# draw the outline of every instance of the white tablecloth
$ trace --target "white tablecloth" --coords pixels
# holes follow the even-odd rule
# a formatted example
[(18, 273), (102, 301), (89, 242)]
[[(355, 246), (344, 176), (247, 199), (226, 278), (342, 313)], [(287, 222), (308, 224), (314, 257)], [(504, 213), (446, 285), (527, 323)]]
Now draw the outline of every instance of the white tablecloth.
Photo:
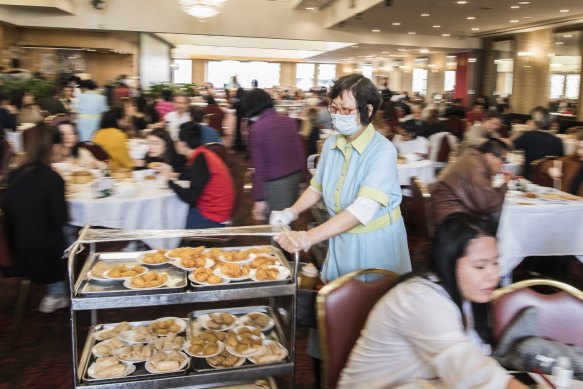
[(500, 268), (503, 275), (510, 273), (526, 256), (583, 255), (583, 201), (571, 201), (560, 203), (551, 203), (545, 204), (537, 200), (535, 205), (521, 205), (520, 202), (530, 202), (529, 199), (517, 197), (512, 194), (507, 194), (503, 208), (497, 233), (500, 256)]
[[(401, 385), (396, 389), (449, 389), (444, 383), (439, 380), (417, 380), (417, 382)], [(549, 387), (539, 375), (534, 373), (527, 373), (539, 384), (538, 388), (543, 389), (548, 389)], [(572, 380), (571, 384), (569, 388), (572, 389), (583, 389), (583, 381)], [(547, 378), (552, 381), (553, 379), (552, 377), (547, 375)]]
[[(86, 224), (111, 228), (134, 229), (184, 229), (189, 208), (187, 204), (183, 202), (169, 189), (162, 189), (154, 182), (139, 183), (139, 191), (137, 196), (132, 198), (120, 198), (115, 196), (99, 199), (90, 198), (89, 186), (86, 186), (87, 190), (75, 197), (68, 199), (70, 219), (70, 224), (77, 226), (82, 226)], [(178, 246), (181, 238), (169, 238), (167, 239), (148, 239), (143, 241), (153, 248), (173, 248)]]
[(409, 186), (410, 184), (411, 177), (416, 176), (426, 185), (432, 183), (435, 179), (435, 171), (432, 160), (423, 160), (404, 164), (397, 164), (398, 170), (399, 181), (401, 186)]

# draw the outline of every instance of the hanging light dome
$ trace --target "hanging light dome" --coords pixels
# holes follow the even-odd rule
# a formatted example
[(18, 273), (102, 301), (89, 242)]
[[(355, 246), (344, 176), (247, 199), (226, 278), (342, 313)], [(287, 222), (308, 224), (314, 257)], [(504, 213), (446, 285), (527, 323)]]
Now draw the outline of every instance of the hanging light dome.
[(181, 10), (189, 14), (190, 15), (200, 19), (204, 19), (213, 17), (220, 13), (226, 0), (179, 0)]

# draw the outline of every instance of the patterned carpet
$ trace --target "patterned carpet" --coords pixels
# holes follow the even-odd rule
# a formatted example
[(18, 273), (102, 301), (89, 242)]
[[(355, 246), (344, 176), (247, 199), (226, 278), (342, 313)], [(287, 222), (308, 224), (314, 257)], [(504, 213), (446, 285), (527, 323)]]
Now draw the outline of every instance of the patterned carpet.
[[(12, 328), (20, 280), (0, 278), (0, 354), (0, 389), (25, 388), (43, 388), (60, 389), (71, 388), (73, 380), (70, 335), (70, 323), (68, 310), (63, 309), (51, 314), (41, 314), (37, 309), (44, 292), (44, 287), (32, 284), (22, 322), (17, 328)], [(296, 389), (316, 388), (312, 359), (305, 353), (307, 336), (307, 329), (299, 329), (297, 339)], [(134, 320), (146, 320), (167, 315), (177, 316), (186, 315), (192, 310), (192, 306), (180, 305), (146, 310), (142, 308), (124, 309), (124, 316), (129, 315)], [(429, 246), (426, 241), (409, 231), (409, 247), (415, 269), (425, 261)], [(239, 188), (242, 188), (247, 164), (243, 154), (228, 153), (227, 159)], [(236, 223), (240, 225), (254, 224), (250, 215), (252, 201), (248, 193), (243, 193), (240, 210)], [(582, 266), (573, 260), (568, 281), (582, 289), (583, 274)], [(114, 322), (120, 320), (120, 311), (112, 310), (100, 314), (99, 322)], [(308, 213), (295, 223), (294, 228), (302, 229), (314, 220)], [(88, 313), (79, 317), (82, 328), (80, 339), (84, 339), (89, 321)], [(248, 240), (235, 241), (231, 245), (254, 243)], [(404, 215), (407, 224), (407, 203), (402, 206)], [(313, 260), (312, 256), (304, 255), (301, 260), (308, 261)], [(517, 274), (518, 278), (525, 277), (525, 273), (519, 270)]]

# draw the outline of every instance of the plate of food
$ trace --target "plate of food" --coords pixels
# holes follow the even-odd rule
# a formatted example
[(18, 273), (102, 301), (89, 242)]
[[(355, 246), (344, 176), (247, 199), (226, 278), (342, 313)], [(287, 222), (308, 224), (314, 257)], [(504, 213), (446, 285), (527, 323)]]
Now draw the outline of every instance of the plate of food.
[(141, 265), (122, 265), (115, 265), (110, 269), (102, 275), (106, 278), (117, 280), (127, 280), (133, 277), (139, 276), (148, 272), (147, 268)]
[(197, 320), (201, 327), (210, 330), (221, 331), (225, 331), (230, 329), (234, 327), (237, 323), (237, 317), (231, 314), (226, 312), (220, 313), (214, 313), (202, 315), (197, 317)]
[(260, 255), (252, 261), (249, 265), (251, 269), (256, 269), (263, 266), (269, 266), (280, 265), (280, 263), (275, 257), (268, 255)]
[(119, 338), (129, 344), (143, 343), (147, 343), (152, 341), (157, 338), (157, 334), (153, 334), (149, 331), (149, 327), (145, 326), (137, 326), (130, 330), (124, 331), (119, 334)]
[(172, 351), (165, 351), (159, 352), (146, 361), (145, 367), (148, 372), (154, 374), (163, 374), (175, 372), (185, 369), (189, 364), (190, 359), (188, 357), (185, 353), (178, 351), (170, 350)]
[(184, 332), (187, 326), (186, 320), (176, 317), (163, 317), (152, 322), (149, 327), (150, 332), (159, 336), (165, 336), (169, 334), (176, 334)]
[(187, 278), (192, 282), (201, 285), (217, 285), (229, 283), (230, 281), (214, 274), (212, 269), (208, 268), (198, 268), (190, 273)]
[(262, 331), (267, 331), (274, 327), (275, 322), (269, 315), (259, 312), (250, 312), (240, 317), (239, 317), (237, 321), (238, 325), (243, 326), (254, 327), (259, 329)]
[(126, 288), (134, 290), (147, 290), (160, 288), (166, 285), (169, 279), (168, 275), (163, 272), (152, 271), (142, 275), (130, 278), (125, 280), (123, 284)]
[(245, 264), (241, 265), (233, 263), (224, 263), (218, 267), (214, 269), (213, 273), (218, 276), (222, 278), (227, 279), (231, 281), (240, 281), (249, 279), (251, 276), (251, 270), (249, 266)]
[(272, 247), (270, 246), (254, 246), (246, 249), (247, 252), (251, 254), (255, 254), (257, 256), (262, 256), (266, 255), (273, 256), (275, 255)]
[(170, 250), (165, 253), (166, 257), (173, 260), (185, 258), (189, 258), (192, 256), (201, 256), (205, 250), (205, 246), (200, 246), (196, 247), (181, 247)]
[(139, 344), (128, 345), (122, 348), (117, 351), (116, 355), (122, 362), (126, 362), (139, 363), (144, 362), (150, 358), (156, 353), (156, 349), (150, 344), (145, 344), (137, 343)]
[(110, 263), (107, 263), (103, 261), (98, 261), (87, 273), (87, 279), (94, 281), (105, 282), (114, 282), (118, 280), (107, 278), (103, 275), (111, 269), (114, 265)]
[(276, 281), (283, 280), (287, 279), (290, 275), (290, 271), (288, 268), (281, 266), (263, 266), (256, 269), (251, 269), (251, 280), (262, 282), (267, 281)]
[(240, 326), (233, 329), (231, 333), (227, 334), (225, 341), (227, 351), (232, 354), (239, 357), (248, 357), (253, 355), (258, 352), (263, 345), (263, 340), (264, 341), (262, 332), (257, 328), (246, 326)]
[(95, 362), (88, 367), (87, 373), (91, 378), (98, 379), (111, 379), (124, 377), (134, 372), (136, 368), (135, 365), (129, 362), (123, 362), (114, 356), (103, 358), (97, 358)]
[(265, 340), (263, 347), (260, 348), (260, 350), (251, 356), (247, 357), (249, 361), (255, 364), (264, 364), (283, 361), (288, 355), (288, 350), (279, 343), (273, 340)]
[(151, 343), (154, 348), (159, 351), (181, 350), (186, 339), (182, 336), (177, 336), (172, 333), (166, 336), (159, 337), (152, 342)]
[(107, 339), (111, 339), (118, 336), (121, 332), (131, 330), (132, 326), (127, 322), (122, 322), (112, 325), (104, 326), (102, 330), (93, 333), (93, 337), (98, 341), (102, 341)]
[(225, 333), (208, 330), (190, 338), (190, 341), (185, 343), (183, 349), (188, 355), (199, 358), (206, 358), (215, 356), (219, 354), (224, 350), (225, 346), (223, 342), (219, 340), (220, 337), (225, 338)]
[(225, 350), (217, 356), (206, 359), (207, 363), (212, 367), (216, 369), (222, 369), (233, 368), (238, 367), (244, 364), (246, 359), (245, 358), (236, 356), (232, 354)]
[(183, 270), (190, 271), (200, 268), (209, 268), (213, 267), (215, 263), (212, 259), (206, 258), (202, 256), (193, 256), (185, 258), (175, 259), (170, 263)]
[(92, 354), (96, 357), (100, 358), (112, 356), (116, 355), (116, 351), (117, 351), (126, 346), (128, 344), (121, 340), (116, 337), (109, 339), (96, 344), (92, 348)]
[(152, 250), (142, 253), (137, 259), (138, 262), (144, 265), (152, 266), (156, 266), (163, 265), (171, 261), (165, 256), (166, 250)]

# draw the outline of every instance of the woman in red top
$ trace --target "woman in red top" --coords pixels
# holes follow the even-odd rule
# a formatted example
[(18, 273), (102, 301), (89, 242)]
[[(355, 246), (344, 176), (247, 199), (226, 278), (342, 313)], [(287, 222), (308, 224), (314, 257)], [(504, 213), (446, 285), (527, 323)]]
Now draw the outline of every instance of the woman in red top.
[(225, 115), (222, 109), (216, 102), (212, 95), (208, 95), (206, 98), (207, 102), (207, 105), (205, 109), (205, 114), (209, 116), (209, 126), (215, 129), (222, 137), (223, 133), (223, 129), (222, 125)]
[(168, 185), (178, 196), (181, 200), (191, 205), (186, 222), (186, 229), (222, 227), (232, 217), (235, 195), (233, 181), (229, 169), (220, 157), (213, 152), (200, 145), (200, 136), (201, 130), (199, 124), (192, 122), (186, 122), (180, 126), (179, 139), (176, 144), (176, 151), (187, 158), (187, 166), (186, 171), (180, 174), (179, 179), (190, 181), (190, 188), (183, 188), (171, 178), (177, 176), (170, 165), (162, 164), (156, 168), (164, 178), (168, 180)]

